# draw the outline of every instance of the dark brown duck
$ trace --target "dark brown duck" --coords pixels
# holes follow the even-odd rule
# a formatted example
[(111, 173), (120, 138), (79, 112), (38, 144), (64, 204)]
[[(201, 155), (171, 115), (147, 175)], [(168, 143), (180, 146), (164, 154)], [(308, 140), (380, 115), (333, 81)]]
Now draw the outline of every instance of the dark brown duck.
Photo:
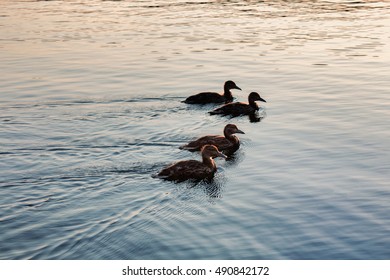
[(239, 102), (229, 103), (222, 106), (210, 112), (208, 112), (212, 115), (218, 114), (225, 115), (239, 116), (240, 115), (249, 115), (254, 113), (259, 110), (259, 108), (255, 101), (259, 101), (266, 102), (257, 92), (251, 92), (248, 97), (248, 103)]
[(225, 103), (233, 101), (233, 97), (231, 91), (229, 90), (234, 89), (242, 90), (232, 81), (230, 80), (225, 82), (224, 87), (224, 92), (222, 96), (221, 94), (214, 92), (202, 92), (195, 95), (190, 96), (185, 100), (182, 102), (189, 104), (198, 104), (219, 103)]
[(235, 135), (236, 133), (245, 134), (244, 132), (239, 129), (235, 124), (227, 124), (223, 130), (224, 135), (209, 135), (201, 137), (179, 148), (191, 151), (196, 151), (200, 150), (203, 145), (209, 144), (213, 145), (217, 147), (219, 151), (221, 151), (226, 154), (230, 154), (235, 152), (240, 146), (239, 138)]
[(161, 170), (155, 177), (173, 181), (184, 181), (190, 179), (202, 180), (203, 179), (211, 179), (216, 171), (217, 170), (215, 162), (212, 158), (221, 157), (226, 158), (226, 156), (220, 152), (216, 146), (212, 145), (206, 145), (201, 148), (202, 162), (195, 160), (190, 160), (180, 161), (173, 164)]

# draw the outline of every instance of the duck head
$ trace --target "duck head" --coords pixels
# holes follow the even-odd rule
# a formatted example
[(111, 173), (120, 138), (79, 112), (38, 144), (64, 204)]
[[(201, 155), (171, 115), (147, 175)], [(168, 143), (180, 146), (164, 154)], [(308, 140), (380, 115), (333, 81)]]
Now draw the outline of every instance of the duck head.
[(243, 134), (245, 134), (242, 130), (238, 129), (238, 127), (234, 124), (227, 124), (224, 129), (224, 134), (226, 135), (230, 135), (238, 133)]
[(255, 101), (259, 101), (266, 102), (263, 98), (261, 98), (259, 94), (256, 92), (251, 92), (248, 97), (248, 100), (250, 103)]
[(210, 158), (214, 158), (218, 157), (227, 158), (223, 153), (221, 153), (215, 145), (211, 145), (207, 144), (208, 145), (204, 145), (201, 150), (202, 157)]
[(235, 89), (241, 90), (242, 89), (238, 87), (233, 81), (229, 80), (230, 81), (226, 81), (224, 85), (224, 89), (226, 90)]

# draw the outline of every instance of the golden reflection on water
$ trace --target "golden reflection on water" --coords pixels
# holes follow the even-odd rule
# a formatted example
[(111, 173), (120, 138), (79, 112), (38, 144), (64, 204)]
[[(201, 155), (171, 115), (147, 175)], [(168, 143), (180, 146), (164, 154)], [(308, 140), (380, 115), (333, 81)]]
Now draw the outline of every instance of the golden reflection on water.
[[(34, 1), (3, 1), (1, 17), (2, 29), (2, 41), (10, 46), (7, 51), (27, 51), (39, 48), (49, 51), (52, 44), (65, 46), (69, 43), (78, 44), (86, 44), (91, 48), (111, 47), (125, 48), (132, 47), (136, 54), (149, 44), (157, 45), (160, 50), (165, 50), (162, 44), (185, 41), (193, 43), (213, 44), (207, 48), (221, 50), (221, 45), (249, 46), (258, 47), (272, 45), (277, 50), (285, 49), (290, 46), (305, 46), (305, 42), (312, 41), (326, 42), (330, 40), (341, 39), (341, 44), (345, 39), (361, 41), (361, 36), (372, 36), (370, 43), (363, 43), (353, 47), (378, 48), (385, 43), (380, 40), (387, 39), (379, 30), (388, 27), (387, 18), (388, 7), (384, 1), (218, 1), (218, 4), (202, 1), (191, 2), (187, 1), (174, 2), (164, 1), (154, 1), (147, 5), (142, 1), (92, 1), (88, 4), (83, 2), (73, 1), (64, 6), (56, 1), (43, 1), (38, 3)], [(379, 34), (369, 31), (378, 28)], [(178, 53), (182, 48), (176, 44)], [(367, 27), (367, 21), (371, 21)], [(30, 5), (31, 11), (27, 10)]]
[[(0, 1), (0, 8), (0, 87), (0, 151), (2, 158), (2, 170), (0, 202), (8, 218), (0, 224), (2, 240), (9, 240), (9, 249), (0, 252), (0, 258), (205, 258), (365, 258), (384, 258), (389, 256), (387, 247), (378, 245), (389, 243), (388, 141), (390, 44), (388, 35), (389, 1), (79, 1)], [(195, 157), (177, 148), (195, 137), (220, 131), (227, 122), (235, 122), (246, 133), (236, 157), (230, 162), (217, 161), (219, 169), (214, 185), (176, 185), (156, 180), (149, 176), (170, 162)], [(186, 97), (200, 91), (221, 91), (223, 82), (231, 78), (244, 89), (234, 94), (238, 101), (246, 101), (249, 92), (258, 91), (266, 100), (262, 122), (251, 122), (246, 118), (225, 119), (207, 115), (212, 107), (193, 107), (179, 102)], [(36, 205), (43, 211), (30, 211), (24, 204)], [(188, 246), (188, 239), (204, 246)], [(16, 240), (25, 240), (24, 250)]]

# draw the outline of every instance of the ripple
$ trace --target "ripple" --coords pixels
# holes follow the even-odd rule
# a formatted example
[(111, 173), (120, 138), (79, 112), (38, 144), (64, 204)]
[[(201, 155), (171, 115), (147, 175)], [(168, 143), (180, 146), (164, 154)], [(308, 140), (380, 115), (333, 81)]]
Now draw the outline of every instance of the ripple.
[[(388, 103), (388, 24), (389, 4), (384, 1), (182, 1), (78, 1), (4, 1), (1, 12), (2, 42), (0, 59), (2, 64), (0, 107), (0, 237), (0, 259), (373, 259), (387, 259), (390, 253), (385, 244), (390, 242), (388, 174)], [(167, 164), (184, 159), (200, 159), (199, 154), (180, 150), (179, 146), (201, 135), (220, 133), (227, 122), (233, 122), (245, 131), (240, 149), (226, 161), (216, 160), (218, 168), (213, 181), (174, 183), (156, 179), (151, 176)], [(226, 79), (237, 81), (243, 91), (234, 93), (237, 101), (246, 101), (247, 93), (260, 88), (269, 101), (252, 119), (245, 116), (233, 118), (211, 116), (207, 113), (216, 105), (189, 106), (180, 102), (191, 94), (210, 89), (218, 90)]]

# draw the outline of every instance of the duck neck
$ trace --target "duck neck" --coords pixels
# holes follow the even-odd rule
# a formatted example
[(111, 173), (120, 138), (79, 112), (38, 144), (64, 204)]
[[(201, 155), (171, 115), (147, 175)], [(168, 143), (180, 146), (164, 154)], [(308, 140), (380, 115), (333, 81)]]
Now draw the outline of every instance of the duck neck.
[(254, 100), (250, 99), (248, 100), (249, 102), (249, 104), (253, 109), (258, 110), (259, 108), (257, 104)]
[(207, 166), (213, 170), (216, 170), (216, 165), (213, 159), (211, 158), (213, 157), (207, 156), (203, 156), (202, 159), (203, 159), (203, 163)]
[(230, 141), (235, 144), (239, 144), (239, 140), (238, 137), (233, 134), (229, 133), (225, 131), (224, 132), (224, 137)]
[(233, 98), (232, 94), (228, 87), (225, 86), (224, 89), (224, 95), (222, 95), (226, 98), (224, 99), (230, 100), (234, 99)]

